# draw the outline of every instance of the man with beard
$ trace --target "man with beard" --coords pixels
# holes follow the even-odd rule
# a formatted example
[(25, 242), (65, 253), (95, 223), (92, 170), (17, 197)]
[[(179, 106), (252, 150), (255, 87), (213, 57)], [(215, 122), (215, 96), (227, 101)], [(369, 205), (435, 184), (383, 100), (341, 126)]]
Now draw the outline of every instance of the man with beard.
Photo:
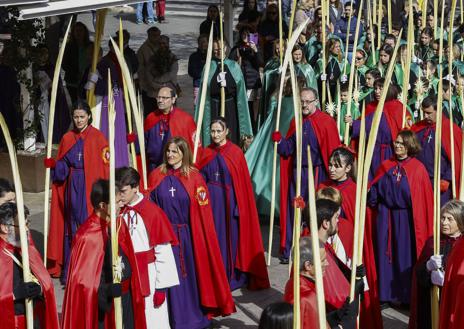
[(208, 36), (204, 35), (200, 35), (198, 38), (198, 48), (195, 52), (190, 55), (188, 63), (188, 72), (189, 76), (193, 78), (193, 86), (194, 104), (198, 103), (197, 102), (198, 93), (203, 69), (206, 62), (206, 54), (208, 46)]
[[(32, 299), (34, 310), (34, 328), (49, 329), (58, 329), (59, 327), (53, 284), (51, 279), (44, 265), (41, 257), (28, 233), (28, 241), (29, 263), (31, 271), (32, 282), (24, 282), (21, 262), (22, 258), (21, 254), (18, 217), (18, 212), (16, 204), (12, 202), (8, 202), (0, 205), (0, 275), (2, 279), (0, 282), (0, 308), (2, 311), (2, 322), (0, 327), (6, 329), (26, 329), (25, 299)], [(28, 212), (26, 207), (25, 212), (27, 218)]]

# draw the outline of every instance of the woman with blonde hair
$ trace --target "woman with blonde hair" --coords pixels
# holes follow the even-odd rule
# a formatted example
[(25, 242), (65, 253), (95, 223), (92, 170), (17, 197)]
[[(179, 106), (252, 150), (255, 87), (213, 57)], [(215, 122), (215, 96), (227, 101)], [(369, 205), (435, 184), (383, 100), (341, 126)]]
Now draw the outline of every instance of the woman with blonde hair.
[(184, 328), (201, 329), (209, 326), (211, 316), (232, 314), (235, 309), (221, 256), (218, 241), (216, 236), (208, 190), (202, 175), (193, 165), (191, 152), (186, 141), (180, 137), (173, 137), (165, 144), (163, 163), (149, 175), (150, 197), (166, 214), (178, 239), (178, 245), (173, 248), (181, 285), (168, 289), (168, 300), (171, 328)]

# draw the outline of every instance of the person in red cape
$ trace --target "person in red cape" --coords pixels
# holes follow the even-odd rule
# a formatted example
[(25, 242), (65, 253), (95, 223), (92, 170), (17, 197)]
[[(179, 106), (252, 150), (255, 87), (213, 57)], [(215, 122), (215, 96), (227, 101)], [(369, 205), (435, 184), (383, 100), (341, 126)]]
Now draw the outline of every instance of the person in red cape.
[(52, 194), (50, 212), (50, 228), (48, 238), (47, 266), (50, 274), (54, 277), (61, 277), (63, 285), (66, 281), (66, 275), (72, 240), (78, 228), (88, 217), (93, 212), (90, 200), (90, 193), (92, 185), (98, 178), (108, 178), (109, 151), (107, 142), (102, 133), (91, 126), (92, 119), (89, 105), (80, 100), (74, 107), (73, 114), (74, 129), (64, 135), (58, 149), (57, 159), (49, 158), (45, 159), (45, 166), (52, 169), (51, 173), (52, 181)]
[[(158, 93), (157, 100), (158, 108), (148, 115), (144, 122), (145, 144), (147, 159), (147, 169), (149, 173), (163, 163), (163, 150), (168, 140), (175, 136), (183, 137), (187, 142), (192, 152), (194, 148), (194, 142), (196, 131), (196, 125), (192, 117), (187, 113), (174, 105), (177, 98), (175, 90), (168, 87), (162, 87)], [(202, 151), (200, 146), (199, 151)]]
[[(315, 180), (315, 186), (317, 186), (328, 178), (327, 176), (330, 156), (333, 150), (340, 145), (340, 140), (335, 122), (332, 117), (317, 108), (317, 91), (311, 88), (303, 88), (300, 93), (302, 108), (303, 121), (302, 126), (302, 154), (301, 195), (305, 201), (308, 196), (307, 146), (310, 146), (313, 169)], [(288, 263), (293, 235), (293, 218), (294, 212), (292, 204), (295, 197), (296, 175), (296, 146), (295, 121), (294, 118), (291, 122), (286, 138), (282, 138), (281, 132), (275, 131), (272, 135), (272, 140), (278, 143), (278, 152), (281, 157), (280, 162), (280, 235), (281, 263)]]
[(91, 195), (91, 202), (94, 210), (85, 223), (79, 227), (73, 242), (70, 261), (68, 278), (62, 308), (62, 329), (71, 329), (116, 328), (114, 321), (113, 299), (121, 296), (123, 327), (129, 329), (145, 329), (144, 301), (140, 290), (139, 275), (134, 252), (127, 226), (118, 217), (117, 221), (119, 254), (121, 261), (121, 283), (113, 283), (113, 274), (111, 244), (111, 237), (108, 231), (110, 226), (109, 203), (109, 184), (107, 180), (100, 179), (93, 184)]
[[(299, 241), (300, 251), (300, 314), (301, 328), (305, 329), (314, 328), (319, 329), (319, 316), (317, 304), (317, 296), (315, 284), (315, 269), (313, 264), (314, 258), (311, 237), (301, 237)], [(355, 300), (350, 304), (348, 298), (339, 309), (328, 311), (327, 317), (326, 328), (333, 328), (356, 329), (356, 319), (358, 311), (359, 297), (357, 293)], [(284, 297), (284, 301), (294, 304), (294, 283), (293, 274), (285, 285)], [(330, 261), (326, 258), (326, 251), (322, 242), (319, 242), (320, 246), (320, 255), (323, 278), (326, 275), (328, 266)], [(325, 296), (328, 293), (324, 291)]]
[[(398, 99), (398, 86), (389, 84), (387, 93), (383, 109), (376, 140), (370, 171), (369, 179), (372, 179), (382, 162), (393, 156), (393, 143), (398, 133), (403, 127), (403, 105)], [(379, 78), (374, 83), (374, 91), (376, 100), (366, 105), (365, 112), (366, 136), (369, 136), (375, 112), (385, 84), (385, 78)], [(347, 114), (344, 121), (352, 124), (351, 145), (352, 149), (357, 150), (360, 133), (361, 119), (353, 120), (351, 116)], [(405, 128), (410, 127), (412, 123), (410, 114), (406, 111), (405, 124)], [(366, 146), (368, 141), (366, 139)]]
[(213, 143), (203, 150), (203, 159), (197, 165), (206, 181), (210, 197), (216, 231), (231, 290), (237, 289), (248, 282), (249, 289), (264, 289), (270, 286), (265, 259), (258, 214), (250, 177), (244, 155), (240, 148), (227, 139), (229, 131), (225, 119), (220, 117), (212, 120), (210, 130)]
[(449, 200), (441, 209), (441, 225), (440, 248), (438, 256), (434, 254), (434, 241), (433, 237), (429, 238), (426, 243), (414, 269), (409, 325), (409, 329), (432, 329), (431, 307), (430, 298), (433, 285), (441, 287), (443, 286), (446, 269), (449, 255), (456, 241), (460, 239), (464, 230), (464, 203), (457, 200)]
[(115, 177), (119, 202), (123, 207), (121, 214), (129, 229), (140, 275), (140, 279), (142, 294), (145, 298), (145, 316), (147, 324), (156, 323), (159, 328), (170, 328), (168, 306), (166, 300), (167, 290), (174, 286), (179, 285), (178, 273), (172, 247), (177, 244), (177, 239), (166, 215), (162, 210), (139, 191), (140, 176), (134, 168), (125, 167), (116, 169)]
[(420, 145), (414, 133), (409, 130), (403, 130), (398, 135), (395, 141), (395, 158), (383, 162), (371, 184), (369, 196), (369, 206), (378, 208), (375, 223), (377, 253), (376, 257), (379, 283), (379, 295), (380, 301), (406, 304), (410, 304), (412, 272), (413, 267), (421, 253), (426, 241), (433, 233), (433, 198), (432, 187), (426, 170), (422, 163), (414, 157), (420, 150)]
[[(453, 157), (451, 155), (452, 150), (451, 143), (451, 132), (453, 132), (454, 160), (454, 166), (455, 170), (454, 174), (456, 186), (456, 195), (459, 195), (461, 172), (462, 132), (460, 128), (453, 122), (451, 130), (451, 121), (444, 115), (442, 117), (442, 137), (441, 135), (442, 146), (440, 170), (441, 205), (443, 205), (449, 200), (453, 198), (452, 183), (451, 185), (453, 175), (451, 165)], [(413, 125), (410, 129), (415, 132), (422, 146), (422, 151), (416, 158), (423, 163), (426, 168), (430, 178), (433, 183), (434, 173), (435, 145), (436, 113), (437, 109), (437, 98), (433, 95), (428, 95), (422, 102), (421, 107), (424, 117), (424, 119)]]
[(179, 274), (180, 285), (169, 289), (168, 296), (169, 310), (172, 327), (198, 329), (210, 326), (210, 316), (227, 315), (235, 312), (235, 306), (230, 291), (216, 235), (208, 190), (205, 181), (199, 172), (192, 164), (192, 157), (187, 143), (182, 137), (173, 137), (165, 146), (163, 164), (149, 175), (150, 197), (167, 215), (178, 238), (179, 244), (173, 248)]
[[(0, 274), (2, 278), (0, 281), (0, 308), (2, 312), (2, 319), (0, 323), (0, 329), (26, 329), (25, 304), (25, 299), (30, 297), (33, 301), (34, 313), (34, 328), (51, 329), (60, 329), (59, 325), (53, 283), (46, 269), (43, 264), (43, 261), (30, 236), (28, 230), (28, 243), (29, 261), (32, 277), (32, 281), (27, 283), (23, 281), (23, 276), (21, 262), (22, 259), (21, 254), (18, 219), (17, 220), (18, 213), (16, 204), (12, 202), (8, 202), (0, 205)], [(28, 212), (26, 207), (25, 212), (27, 217)]]

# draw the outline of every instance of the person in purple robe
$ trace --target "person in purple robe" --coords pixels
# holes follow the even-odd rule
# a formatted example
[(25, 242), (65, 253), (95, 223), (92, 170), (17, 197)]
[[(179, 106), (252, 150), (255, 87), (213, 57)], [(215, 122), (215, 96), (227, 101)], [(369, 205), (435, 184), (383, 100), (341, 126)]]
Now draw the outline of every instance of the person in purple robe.
[(122, 72), (112, 45), (111, 40), (108, 45), (109, 51), (99, 62), (97, 66), (97, 72), (90, 75), (88, 83), (86, 85), (85, 89), (90, 89), (93, 83), (95, 86), (95, 93), (97, 100), (97, 108), (100, 108), (100, 118), (99, 122), (95, 122), (96, 128), (97, 126), (107, 139), (109, 132), (108, 111), (108, 72), (110, 72), (112, 89), (116, 115), (115, 120), (115, 139), (114, 143), (115, 151), (115, 167), (118, 168), (129, 166), (129, 160), (127, 138), (127, 134), (124, 97)]
[(379, 287), (379, 297), (381, 302), (391, 302), (397, 304), (410, 304), (412, 272), (414, 264), (432, 230), (433, 216), (432, 211), (428, 210), (433, 199), (432, 187), (426, 170), (422, 163), (414, 157), (420, 152), (420, 145), (414, 133), (409, 130), (403, 130), (398, 135), (394, 143), (395, 157), (382, 163), (372, 183), (369, 194), (369, 205), (377, 208), (377, 214), (374, 233), (377, 243), (376, 258)]

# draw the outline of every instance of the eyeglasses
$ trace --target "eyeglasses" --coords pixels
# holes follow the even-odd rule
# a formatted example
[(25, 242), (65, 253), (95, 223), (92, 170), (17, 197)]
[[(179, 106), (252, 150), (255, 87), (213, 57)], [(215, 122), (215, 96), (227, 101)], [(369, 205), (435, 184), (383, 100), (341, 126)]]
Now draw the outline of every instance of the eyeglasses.
[(355, 61), (356, 60), (360, 61), (364, 59), (364, 57), (355, 57)]
[(167, 100), (173, 97), (169, 96), (157, 96), (156, 99), (161, 100)]
[(316, 99), (310, 100), (301, 100), (301, 104), (309, 104), (313, 103), (317, 101), (317, 97)]

